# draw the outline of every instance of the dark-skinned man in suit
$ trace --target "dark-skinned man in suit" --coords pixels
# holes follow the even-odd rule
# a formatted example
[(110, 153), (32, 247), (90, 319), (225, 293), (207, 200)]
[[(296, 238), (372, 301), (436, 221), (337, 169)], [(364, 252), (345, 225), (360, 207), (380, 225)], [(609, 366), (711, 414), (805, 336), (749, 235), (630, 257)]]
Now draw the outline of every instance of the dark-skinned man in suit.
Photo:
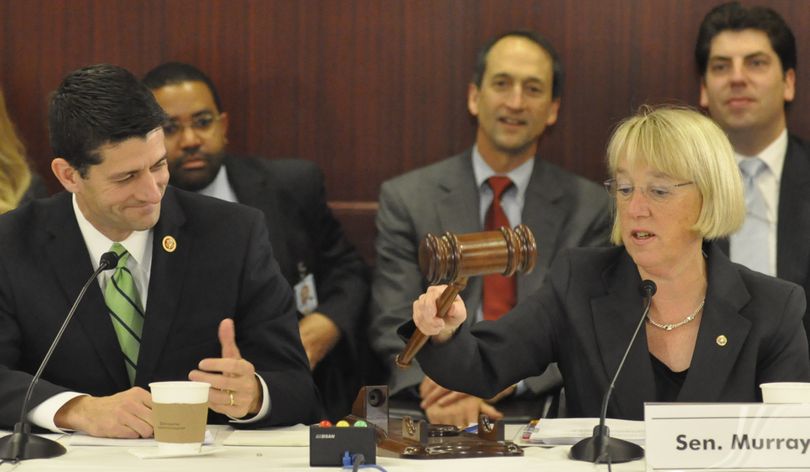
[(165, 130), (171, 184), (179, 188), (254, 207), (265, 213), (271, 243), (283, 274), (295, 291), (299, 316), (299, 332), (328, 416), (335, 421), (348, 414), (361, 383), (362, 373), (356, 366), (362, 362), (360, 353), (364, 344), (360, 322), (365, 310), (369, 291), (367, 268), (344, 234), (341, 226), (327, 205), (322, 174), (314, 163), (300, 159), (264, 159), (233, 155), (226, 150), (229, 115), (223, 109), (217, 89), (209, 77), (192, 65), (174, 62), (159, 65), (147, 73), (143, 79), (169, 117)]

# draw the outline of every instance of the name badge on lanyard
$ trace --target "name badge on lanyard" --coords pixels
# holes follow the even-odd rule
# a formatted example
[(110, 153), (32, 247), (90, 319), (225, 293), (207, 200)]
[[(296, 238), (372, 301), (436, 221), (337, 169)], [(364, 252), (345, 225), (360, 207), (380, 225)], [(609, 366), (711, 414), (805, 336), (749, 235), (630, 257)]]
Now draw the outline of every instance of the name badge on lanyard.
[(312, 273), (304, 275), (306, 273), (306, 269), (300, 261), (299, 264), (299, 271), (301, 275), (301, 280), (293, 287), (298, 311), (304, 315), (307, 315), (313, 312), (318, 306), (318, 301), (314, 277)]

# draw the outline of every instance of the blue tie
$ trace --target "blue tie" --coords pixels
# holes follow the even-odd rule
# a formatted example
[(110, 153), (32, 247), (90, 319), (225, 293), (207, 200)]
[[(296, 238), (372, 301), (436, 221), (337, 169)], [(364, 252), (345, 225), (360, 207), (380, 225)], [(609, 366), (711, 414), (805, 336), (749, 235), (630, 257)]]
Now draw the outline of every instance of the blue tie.
[(769, 228), (769, 222), (766, 202), (762, 193), (756, 184), (758, 176), (767, 170), (764, 162), (755, 156), (740, 161), (739, 165), (744, 185), (746, 209), (746, 217), (743, 225), (735, 237), (735, 244), (732, 250), (732, 260), (744, 265), (753, 270), (768, 274), (770, 270), (770, 249), (768, 244)]

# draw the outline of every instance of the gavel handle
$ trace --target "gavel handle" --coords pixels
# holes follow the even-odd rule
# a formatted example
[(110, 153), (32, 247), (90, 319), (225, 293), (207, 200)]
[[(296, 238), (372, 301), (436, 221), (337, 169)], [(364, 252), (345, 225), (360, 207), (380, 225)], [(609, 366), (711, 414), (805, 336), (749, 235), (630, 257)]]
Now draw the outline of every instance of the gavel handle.
[[(442, 318), (446, 316), (456, 297), (466, 286), (467, 282), (467, 277), (462, 276), (447, 286), (436, 302), (437, 310), (437, 317)], [(414, 357), (422, 348), (429, 338), (429, 337), (417, 329), (412, 335), (404, 349), (396, 358), (395, 363), (400, 368), (406, 368), (410, 366)]]

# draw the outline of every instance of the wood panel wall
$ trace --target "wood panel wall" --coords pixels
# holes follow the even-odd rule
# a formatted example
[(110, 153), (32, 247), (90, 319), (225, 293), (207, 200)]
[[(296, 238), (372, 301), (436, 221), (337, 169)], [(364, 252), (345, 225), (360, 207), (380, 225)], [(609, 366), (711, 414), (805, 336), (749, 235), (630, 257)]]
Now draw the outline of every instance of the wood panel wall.
[[(593, 180), (603, 179), (603, 149), (612, 126), (643, 103), (697, 103), (698, 81), (692, 55), (699, 20), (717, 0), (0, 0), (0, 83), (34, 165), (55, 191), (58, 187), (47, 166), (51, 157), (45, 124), (47, 97), (69, 70), (101, 61), (119, 64), (140, 75), (164, 60), (181, 60), (196, 64), (213, 78), (231, 118), (230, 143), (232, 150), (272, 158), (292, 155), (317, 162), (326, 173), (328, 192), (354, 240), (371, 259), (373, 203), (383, 180), (458, 152), (472, 144), (475, 126), (466, 111), (466, 89), (477, 48), (488, 37), (514, 28), (532, 28), (547, 36), (559, 50), (566, 70), (560, 120), (540, 144), (542, 157)], [(809, 98), (804, 86), (804, 69), (810, 61), (810, 9), (804, 0), (761, 0), (781, 12), (793, 28), (799, 48), (798, 95), (789, 119), (792, 131), (810, 136)]]

